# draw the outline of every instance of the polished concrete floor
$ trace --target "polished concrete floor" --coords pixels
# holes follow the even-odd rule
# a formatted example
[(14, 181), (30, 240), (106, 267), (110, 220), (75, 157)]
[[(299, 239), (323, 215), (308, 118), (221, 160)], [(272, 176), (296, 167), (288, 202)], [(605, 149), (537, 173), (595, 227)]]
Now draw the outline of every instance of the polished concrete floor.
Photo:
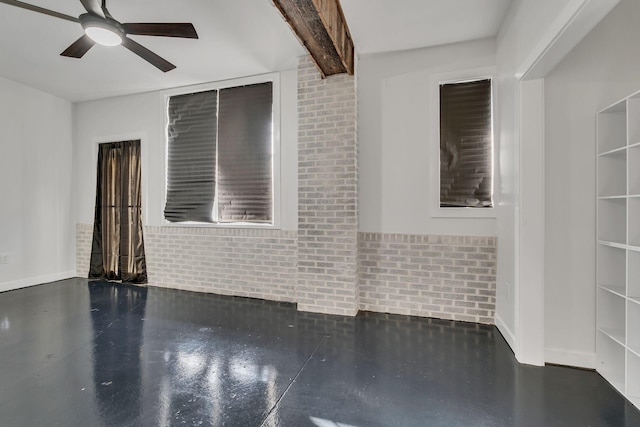
[(594, 372), (551, 366), (541, 368), (519, 365), (495, 327), (367, 312), (350, 318), (296, 312), (294, 305), (155, 288), (145, 288), (73, 279), (0, 294), (0, 426), (280, 426), (305, 427), (442, 426), (640, 426), (640, 413)]

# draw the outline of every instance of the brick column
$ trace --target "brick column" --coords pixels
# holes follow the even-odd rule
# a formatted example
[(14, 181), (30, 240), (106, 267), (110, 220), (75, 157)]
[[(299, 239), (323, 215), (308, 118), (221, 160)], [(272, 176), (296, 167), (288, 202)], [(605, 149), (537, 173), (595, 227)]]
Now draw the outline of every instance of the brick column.
[(322, 79), (318, 71), (309, 58), (300, 60), (298, 71), (298, 116), (299, 122), (298, 145), (298, 276), (296, 295), (299, 310), (332, 314), (355, 315), (358, 309), (357, 242), (358, 223), (357, 184), (356, 90), (354, 77), (345, 74)]

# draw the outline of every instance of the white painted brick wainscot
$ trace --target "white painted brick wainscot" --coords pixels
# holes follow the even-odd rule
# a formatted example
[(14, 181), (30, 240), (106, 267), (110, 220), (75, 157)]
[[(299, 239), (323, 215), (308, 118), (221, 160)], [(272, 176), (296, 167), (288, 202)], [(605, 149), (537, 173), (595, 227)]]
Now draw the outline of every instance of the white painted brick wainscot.
[(359, 233), (359, 281), (360, 309), (364, 310), (492, 324), (494, 320), (496, 284), (496, 238), (484, 237)]
[[(371, 233), (360, 232), (358, 236), (358, 278), (359, 310), (373, 311), (493, 324), (495, 307), (496, 240), (492, 237), (417, 235)], [(174, 227), (144, 227), (149, 277), (149, 285), (195, 291), (299, 303), (298, 297), (309, 298), (309, 294), (300, 292), (298, 239), (295, 231)], [(91, 244), (92, 224), (78, 224), (76, 237), (77, 251), (77, 276), (87, 277)]]

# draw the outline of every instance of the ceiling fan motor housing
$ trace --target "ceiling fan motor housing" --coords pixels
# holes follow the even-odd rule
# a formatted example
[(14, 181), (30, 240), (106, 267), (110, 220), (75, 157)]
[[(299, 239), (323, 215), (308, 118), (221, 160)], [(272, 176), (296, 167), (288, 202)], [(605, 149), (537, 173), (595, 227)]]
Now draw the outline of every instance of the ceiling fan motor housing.
[(109, 17), (100, 17), (89, 13), (86, 13), (79, 16), (80, 22), (83, 29), (88, 36), (98, 43), (101, 44), (110, 46), (119, 45), (125, 37), (125, 32), (120, 23)]

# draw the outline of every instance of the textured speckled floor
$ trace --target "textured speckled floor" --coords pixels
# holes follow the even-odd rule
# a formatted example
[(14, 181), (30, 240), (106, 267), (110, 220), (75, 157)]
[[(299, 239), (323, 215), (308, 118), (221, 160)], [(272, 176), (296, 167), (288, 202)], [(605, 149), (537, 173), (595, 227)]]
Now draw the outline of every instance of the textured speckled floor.
[(296, 312), (294, 305), (162, 289), (134, 287), (75, 279), (0, 294), (0, 426), (278, 426), (307, 427), (443, 426), (640, 426), (640, 413), (594, 372), (558, 367), (538, 368), (518, 365), (495, 327), (365, 312), (353, 319)]

